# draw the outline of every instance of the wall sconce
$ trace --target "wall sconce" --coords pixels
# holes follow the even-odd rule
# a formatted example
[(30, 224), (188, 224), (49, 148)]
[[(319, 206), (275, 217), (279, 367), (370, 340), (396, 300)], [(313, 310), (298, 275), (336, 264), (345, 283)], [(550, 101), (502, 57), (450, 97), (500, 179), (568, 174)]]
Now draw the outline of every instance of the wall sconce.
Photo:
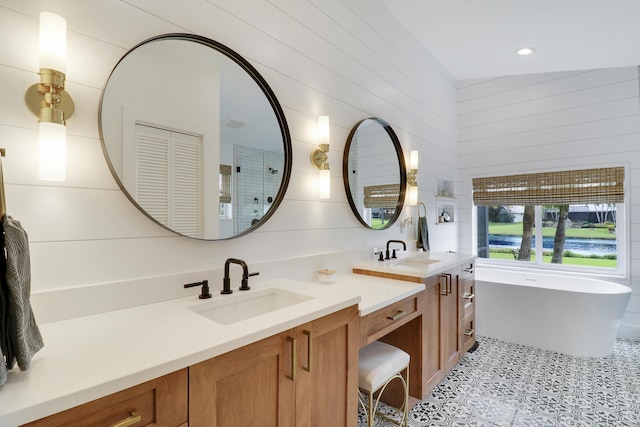
[(330, 194), (331, 183), (330, 180), (330, 170), (327, 153), (329, 152), (330, 144), (330, 135), (329, 116), (320, 116), (318, 119), (318, 130), (319, 148), (315, 150), (311, 153), (311, 162), (315, 168), (319, 170), (319, 197), (322, 199), (330, 199)]
[(40, 66), (39, 72), (40, 82), (29, 87), (25, 94), (25, 102), (30, 111), (39, 118), (39, 176), (40, 180), (64, 181), (66, 173), (66, 120), (73, 114), (74, 106), (72, 98), (64, 89), (65, 85), (66, 59), (66, 22), (64, 18), (49, 12), (40, 12), (39, 44)]
[(407, 181), (409, 197), (409, 205), (414, 206), (418, 204), (418, 186), (416, 177), (418, 169), (418, 159), (419, 155), (417, 150), (412, 150), (410, 153), (409, 170), (407, 173)]

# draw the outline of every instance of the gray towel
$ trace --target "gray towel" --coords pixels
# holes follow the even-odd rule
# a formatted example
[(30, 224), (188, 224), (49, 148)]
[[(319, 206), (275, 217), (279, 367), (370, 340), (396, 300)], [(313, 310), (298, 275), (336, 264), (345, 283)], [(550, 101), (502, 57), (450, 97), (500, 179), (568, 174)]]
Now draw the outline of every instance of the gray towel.
[(6, 383), (8, 375), (7, 370), (4, 359), (1, 349), (0, 350), (0, 386), (1, 386), (5, 383)]
[(427, 220), (426, 216), (419, 216), (418, 221), (418, 246), (422, 248), (426, 251), (430, 251), (428, 232), (428, 227)]
[[(43, 347), (43, 340), (35, 320), (30, 303), (30, 289), (31, 285), (28, 235), (19, 222), (8, 215), (5, 215), (2, 222), (5, 237), (6, 259), (6, 281), (9, 295), (8, 320), (8, 333), (13, 351), (20, 370), (24, 371), (29, 368), (32, 356)], [(7, 369), (12, 369), (14, 360), (7, 360)]]

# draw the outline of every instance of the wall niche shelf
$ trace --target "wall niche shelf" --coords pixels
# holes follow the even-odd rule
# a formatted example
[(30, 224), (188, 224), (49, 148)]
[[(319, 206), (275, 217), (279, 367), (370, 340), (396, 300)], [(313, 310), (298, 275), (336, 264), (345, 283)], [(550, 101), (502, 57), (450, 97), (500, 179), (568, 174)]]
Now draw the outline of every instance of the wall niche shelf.
[(436, 224), (440, 225), (443, 224), (451, 224), (455, 222), (455, 201), (456, 201), (454, 189), (454, 182), (444, 178), (438, 178), (437, 182), (436, 205), (437, 214), (436, 219)]
[(436, 197), (441, 198), (455, 200), (454, 191), (454, 182), (450, 180), (442, 178), (437, 178), (437, 190)]
[(443, 224), (451, 224), (455, 222), (455, 208), (453, 204), (437, 203), (437, 211), (436, 224), (440, 225)]

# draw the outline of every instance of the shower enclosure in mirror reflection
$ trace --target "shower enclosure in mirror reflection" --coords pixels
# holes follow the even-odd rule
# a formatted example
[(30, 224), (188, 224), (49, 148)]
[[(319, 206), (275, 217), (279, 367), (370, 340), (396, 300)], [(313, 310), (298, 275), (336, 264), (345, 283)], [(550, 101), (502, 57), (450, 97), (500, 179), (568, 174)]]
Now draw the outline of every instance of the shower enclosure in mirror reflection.
[(343, 158), (343, 179), (348, 200), (352, 210), (360, 222), (367, 227), (373, 229), (385, 229), (391, 226), (399, 216), (404, 202), (406, 182), (406, 170), (403, 153), (398, 138), (389, 124), (380, 118), (372, 117), (358, 122), (350, 132), (346, 145)]
[(261, 225), (272, 215), (284, 196), (291, 172), (291, 142), (285, 118), (278, 101), (266, 82), (246, 60), (227, 47), (207, 38), (188, 34), (168, 34), (149, 39), (130, 50), (118, 63), (107, 81), (101, 102), (99, 118), (104, 152), (114, 177), (130, 200), (149, 217), (164, 227), (188, 237), (211, 240), (231, 238), (245, 234)]

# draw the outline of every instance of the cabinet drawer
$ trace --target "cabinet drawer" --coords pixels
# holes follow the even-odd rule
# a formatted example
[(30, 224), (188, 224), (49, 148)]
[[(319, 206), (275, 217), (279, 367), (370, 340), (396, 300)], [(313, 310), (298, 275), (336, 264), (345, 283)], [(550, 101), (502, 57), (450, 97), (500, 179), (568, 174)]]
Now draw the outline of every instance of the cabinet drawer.
[(474, 344), (475, 340), (475, 317), (474, 312), (472, 312), (462, 320), (462, 331), (463, 351), (467, 351)]
[(188, 422), (187, 407), (188, 377), (186, 368), (184, 369), (113, 394), (24, 425), (30, 427), (50, 427), (63, 426), (67, 427), (84, 426), (111, 426), (126, 420), (130, 420), (132, 424), (124, 424), (137, 427), (150, 425), (165, 426), (178, 426)]
[(465, 318), (470, 315), (474, 311), (475, 305), (475, 280), (465, 280), (463, 283), (463, 287), (462, 292), (460, 296), (462, 303), (461, 317)]
[(418, 296), (416, 295), (402, 300), (383, 308), (364, 317), (361, 321), (361, 328), (362, 334), (361, 341), (371, 342), (390, 331), (391, 331), (415, 317), (419, 314), (418, 305)]
[(474, 262), (471, 262), (466, 264), (462, 265), (462, 271), (461, 275), (463, 279), (473, 279), (475, 275), (475, 267)]

